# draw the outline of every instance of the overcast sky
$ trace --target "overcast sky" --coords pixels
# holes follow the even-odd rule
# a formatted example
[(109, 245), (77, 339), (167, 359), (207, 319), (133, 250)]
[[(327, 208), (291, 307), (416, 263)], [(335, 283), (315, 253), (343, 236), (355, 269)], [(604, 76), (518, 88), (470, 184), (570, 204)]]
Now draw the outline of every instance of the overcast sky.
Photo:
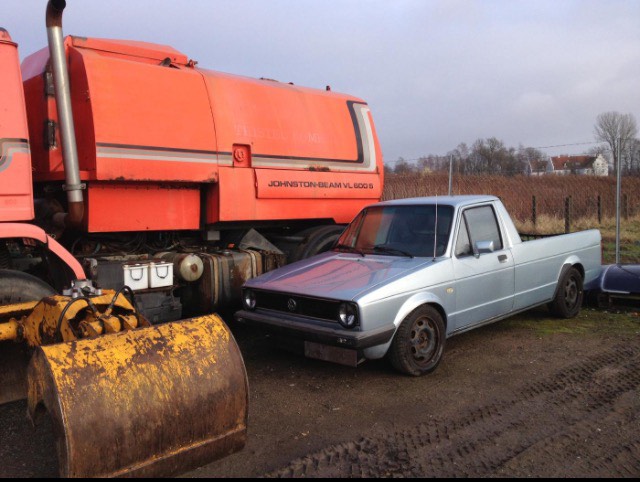
[[(471, 145), (478, 138), (496, 137), (513, 147), (567, 146), (542, 149), (550, 155), (583, 153), (591, 146), (596, 115), (609, 110), (633, 114), (640, 123), (640, 0), (482, 0), (128, 0), (68, 0), (62, 26), (66, 35), (139, 40), (171, 45), (209, 69), (256, 77), (266, 77), (311, 87), (326, 88), (355, 95), (370, 104), (385, 160), (414, 159), (429, 153), (443, 155), (463, 141)], [(19, 45), (21, 58), (47, 45), (44, 19), (46, 0), (1, 0), (0, 23)]]

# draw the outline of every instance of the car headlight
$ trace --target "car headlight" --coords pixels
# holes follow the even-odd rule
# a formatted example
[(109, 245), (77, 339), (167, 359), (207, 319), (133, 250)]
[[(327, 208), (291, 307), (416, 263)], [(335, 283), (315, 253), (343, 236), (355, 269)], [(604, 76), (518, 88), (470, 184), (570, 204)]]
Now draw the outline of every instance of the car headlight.
[(243, 303), (245, 308), (249, 310), (254, 310), (256, 307), (256, 296), (254, 291), (250, 289), (245, 289), (243, 295)]
[(358, 323), (358, 312), (357, 305), (350, 303), (341, 303), (339, 307), (338, 314), (338, 320), (341, 325), (346, 328), (351, 328), (355, 327)]

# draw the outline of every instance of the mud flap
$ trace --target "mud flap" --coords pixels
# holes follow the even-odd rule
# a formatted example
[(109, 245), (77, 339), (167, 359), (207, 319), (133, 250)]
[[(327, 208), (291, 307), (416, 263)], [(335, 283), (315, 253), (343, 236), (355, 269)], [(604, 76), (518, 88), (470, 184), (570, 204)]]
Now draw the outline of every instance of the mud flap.
[(28, 369), (28, 404), (31, 417), (44, 405), (51, 416), (58, 451), (60, 475), (64, 477), (86, 477), (133, 476), (140, 477), (169, 476), (195, 468), (242, 449), (246, 441), (248, 386), (245, 366), (238, 347), (226, 324), (216, 314), (83, 340), (41, 347), (36, 350)]

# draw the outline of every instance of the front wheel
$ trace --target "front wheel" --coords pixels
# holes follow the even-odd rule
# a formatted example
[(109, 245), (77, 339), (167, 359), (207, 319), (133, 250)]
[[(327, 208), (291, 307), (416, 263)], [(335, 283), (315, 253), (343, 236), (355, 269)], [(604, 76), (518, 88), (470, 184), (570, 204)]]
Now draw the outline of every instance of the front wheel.
[(561, 277), (557, 288), (555, 297), (548, 305), (549, 309), (553, 315), (562, 318), (572, 318), (578, 315), (582, 305), (584, 293), (583, 290), (583, 279), (581, 274), (577, 269), (572, 267), (565, 272)]
[(390, 361), (394, 368), (403, 373), (415, 376), (420, 376), (432, 372), (441, 361), (444, 349), (446, 337), (444, 321), (439, 312), (431, 306), (425, 305), (415, 309), (401, 323), (396, 333), (388, 354)]

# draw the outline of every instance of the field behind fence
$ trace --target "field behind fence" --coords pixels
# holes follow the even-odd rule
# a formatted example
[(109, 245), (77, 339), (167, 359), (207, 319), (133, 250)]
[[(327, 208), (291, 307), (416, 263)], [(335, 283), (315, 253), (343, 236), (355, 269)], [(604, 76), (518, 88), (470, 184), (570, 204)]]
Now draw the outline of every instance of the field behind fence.
[[(472, 175), (454, 176), (452, 182), (452, 194), (487, 194), (499, 197), (506, 206), (521, 232), (551, 234), (593, 228), (601, 229), (605, 250), (605, 262), (615, 262), (616, 176), (600, 177), (583, 175), (507, 176)], [(621, 262), (640, 262), (640, 177), (622, 178), (621, 189)], [(448, 172), (427, 173), (429, 174), (386, 175), (383, 200), (448, 194), (449, 186)]]

